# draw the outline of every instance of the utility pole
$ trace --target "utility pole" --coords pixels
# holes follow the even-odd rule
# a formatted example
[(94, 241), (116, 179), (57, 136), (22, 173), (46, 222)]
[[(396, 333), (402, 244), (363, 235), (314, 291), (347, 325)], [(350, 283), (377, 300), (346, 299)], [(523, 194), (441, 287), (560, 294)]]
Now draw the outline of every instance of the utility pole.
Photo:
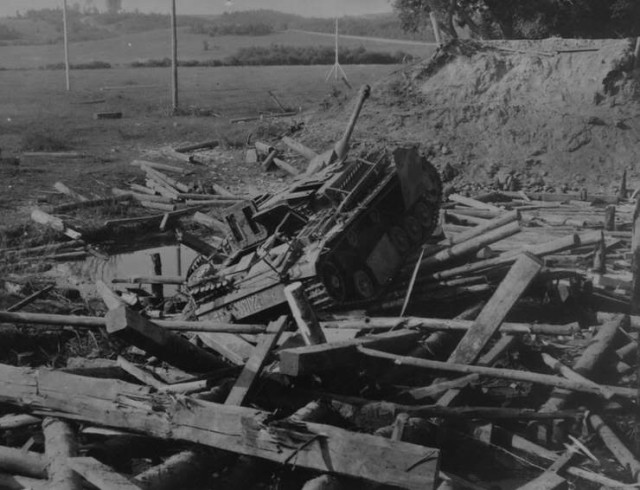
[(178, 56), (177, 23), (176, 4), (176, 0), (171, 0), (172, 5), (171, 8), (171, 20), (172, 42), (172, 106), (174, 114), (178, 109), (179, 105), (178, 92)]
[(68, 35), (67, 8), (67, 0), (63, 0), (63, 22), (64, 40), (65, 62), (66, 88), (67, 91), (70, 91), (70, 69), (69, 58)]
[(339, 80), (341, 76), (345, 82), (348, 82), (346, 74), (342, 68), (339, 62), (339, 21), (337, 17), (335, 20), (335, 62), (333, 66), (327, 75), (326, 80), (327, 81), (332, 77), (330, 76), (335, 75), (335, 81)]

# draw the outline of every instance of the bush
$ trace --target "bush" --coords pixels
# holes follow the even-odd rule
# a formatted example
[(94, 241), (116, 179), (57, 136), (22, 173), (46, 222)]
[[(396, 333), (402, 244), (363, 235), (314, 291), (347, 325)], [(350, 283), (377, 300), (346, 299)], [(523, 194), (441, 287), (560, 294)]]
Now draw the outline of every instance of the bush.
[[(74, 64), (70, 64), (70, 69), (77, 70), (102, 69), (110, 69), (113, 67), (110, 63), (102, 61), (90, 61), (92, 62)], [(61, 70), (65, 69), (65, 65), (62, 61), (61, 63), (48, 64), (40, 68), (47, 70)]]

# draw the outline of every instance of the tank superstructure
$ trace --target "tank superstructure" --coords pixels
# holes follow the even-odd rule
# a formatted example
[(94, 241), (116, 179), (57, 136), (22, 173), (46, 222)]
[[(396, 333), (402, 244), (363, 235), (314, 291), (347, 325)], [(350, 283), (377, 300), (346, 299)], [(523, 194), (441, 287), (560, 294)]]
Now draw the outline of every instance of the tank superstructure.
[[(188, 274), (187, 288), (192, 298), (195, 315), (200, 318), (242, 322), (253, 321), (287, 306), (283, 291), (287, 283), (301, 281), (310, 300), (318, 310), (366, 305), (379, 297), (388, 283), (399, 270), (405, 257), (420, 246), (432, 233), (436, 226), (442, 193), (441, 181), (435, 168), (413, 147), (369, 151), (352, 158), (337, 153), (338, 144), (315, 169), (296, 180), (281, 192), (235, 205), (224, 218), (231, 232), (227, 238), (228, 258), (218, 265), (202, 256), (195, 260)], [(355, 114), (359, 112), (366, 95), (361, 91)], [(353, 116), (346, 134), (350, 135), (356, 120)], [(341, 140), (343, 149), (348, 145), (348, 141)]]

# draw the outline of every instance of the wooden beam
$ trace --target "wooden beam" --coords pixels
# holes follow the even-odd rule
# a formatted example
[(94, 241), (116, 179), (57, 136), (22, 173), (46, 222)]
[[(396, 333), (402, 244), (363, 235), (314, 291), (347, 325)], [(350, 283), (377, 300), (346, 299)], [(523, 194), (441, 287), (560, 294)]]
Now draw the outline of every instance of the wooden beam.
[(499, 286), (492, 297), (487, 303), (472, 326), (465, 335), (449, 358), (449, 362), (457, 363), (472, 364), (479, 358), (482, 350), (496, 332), (514, 305), (543, 267), (543, 263), (537, 258), (528, 254), (523, 254), (512, 267)]
[(326, 337), (320, 325), (313, 309), (305, 295), (302, 284), (303, 283), (297, 282), (284, 287), (284, 294), (300, 332), (304, 340), (307, 345), (314, 345), (326, 343)]
[(624, 468), (630, 472), (631, 476), (635, 482), (640, 482), (640, 463), (633, 454), (622, 442), (608, 425), (604, 421), (598, 414), (590, 414), (588, 418), (589, 423), (616, 459)]
[(45, 456), (41, 454), (16, 448), (4, 446), (0, 446), (0, 470), (25, 476), (38, 479), (47, 479), (47, 472), (48, 462)]
[(109, 335), (123, 340), (144, 350), (149, 354), (153, 355), (170, 364), (187, 371), (207, 371), (214, 368), (222, 367), (223, 362), (217, 357), (189, 342), (186, 338), (166, 330), (143, 317), (134, 311), (124, 306), (109, 311), (106, 316), (106, 328)]
[(145, 490), (145, 487), (135, 483), (133, 480), (117, 472), (108, 466), (91, 457), (72, 457), (68, 459), (69, 467), (88, 482), (100, 490)]
[(433, 488), (439, 461), (439, 450), (403, 442), (391, 441), (380, 437), (352, 432), (328, 425), (304, 422), (292, 425), (275, 420), (272, 413), (249, 408), (217, 404), (194, 399), (176, 399), (173, 395), (152, 394), (150, 389), (116, 380), (93, 379), (44, 369), (37, 370), (0, 364), (0, 402), (28, 407), (32, 413), (64, 413), (65, 418), (80, 420), (108, 427), (131, 430), (158, 438), (188, 441), (233, 452), (318, 471), (342, 475), (401, 488), (421, 490)]
[(328, 343), (289, 349), (285, 349), (279, 352), (280, 360), (280, 371), (284, 374), (292, 376), (300, 376), (343, 368), (357, 362), (357, 346), (364, 346), (392, 352), (406, 352), (415, 346), (422, 336), (421, 332), (407, 331), (397, 331), (383, 334), (367, 336), (347, 341)]
[(285, 315), (269, 325), (266, 333), (262, 335), (261, 339), (248, 360), (236, 382), (232, 388), (225, 402), (226, 405), (243, 405), (253, 386), (264, 366), (267, 360), (268, 355), (276, 344), (287, 325), (287, 318)]

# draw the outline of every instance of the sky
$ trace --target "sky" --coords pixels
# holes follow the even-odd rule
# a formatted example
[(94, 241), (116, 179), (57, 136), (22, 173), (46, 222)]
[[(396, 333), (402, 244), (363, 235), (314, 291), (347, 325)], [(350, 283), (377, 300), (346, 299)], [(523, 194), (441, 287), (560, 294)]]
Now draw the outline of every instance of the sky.
[[(260, 9), (270, 9), (310, 16), (330, 17), (346, 15), (358, 15), (382, 13), (391, 11), (391, 0), (230, 0), (177, 0), (179, 14), (195, 14), (214, 15), (229, 11)], [(15, 15), (16, 11), (24, 11), (29, 9), (54, 8), (62, 4), (62, 0), (0, 0), (0, 16)], [(144, 12), (169, 12), (170, 0), (123, 0), (123, 9), (128, 10), (138, 9)], [(67, 0), (69, 5), (76, 3), (83, 5), (88, 2), (103, 10), (106, 0)]]

